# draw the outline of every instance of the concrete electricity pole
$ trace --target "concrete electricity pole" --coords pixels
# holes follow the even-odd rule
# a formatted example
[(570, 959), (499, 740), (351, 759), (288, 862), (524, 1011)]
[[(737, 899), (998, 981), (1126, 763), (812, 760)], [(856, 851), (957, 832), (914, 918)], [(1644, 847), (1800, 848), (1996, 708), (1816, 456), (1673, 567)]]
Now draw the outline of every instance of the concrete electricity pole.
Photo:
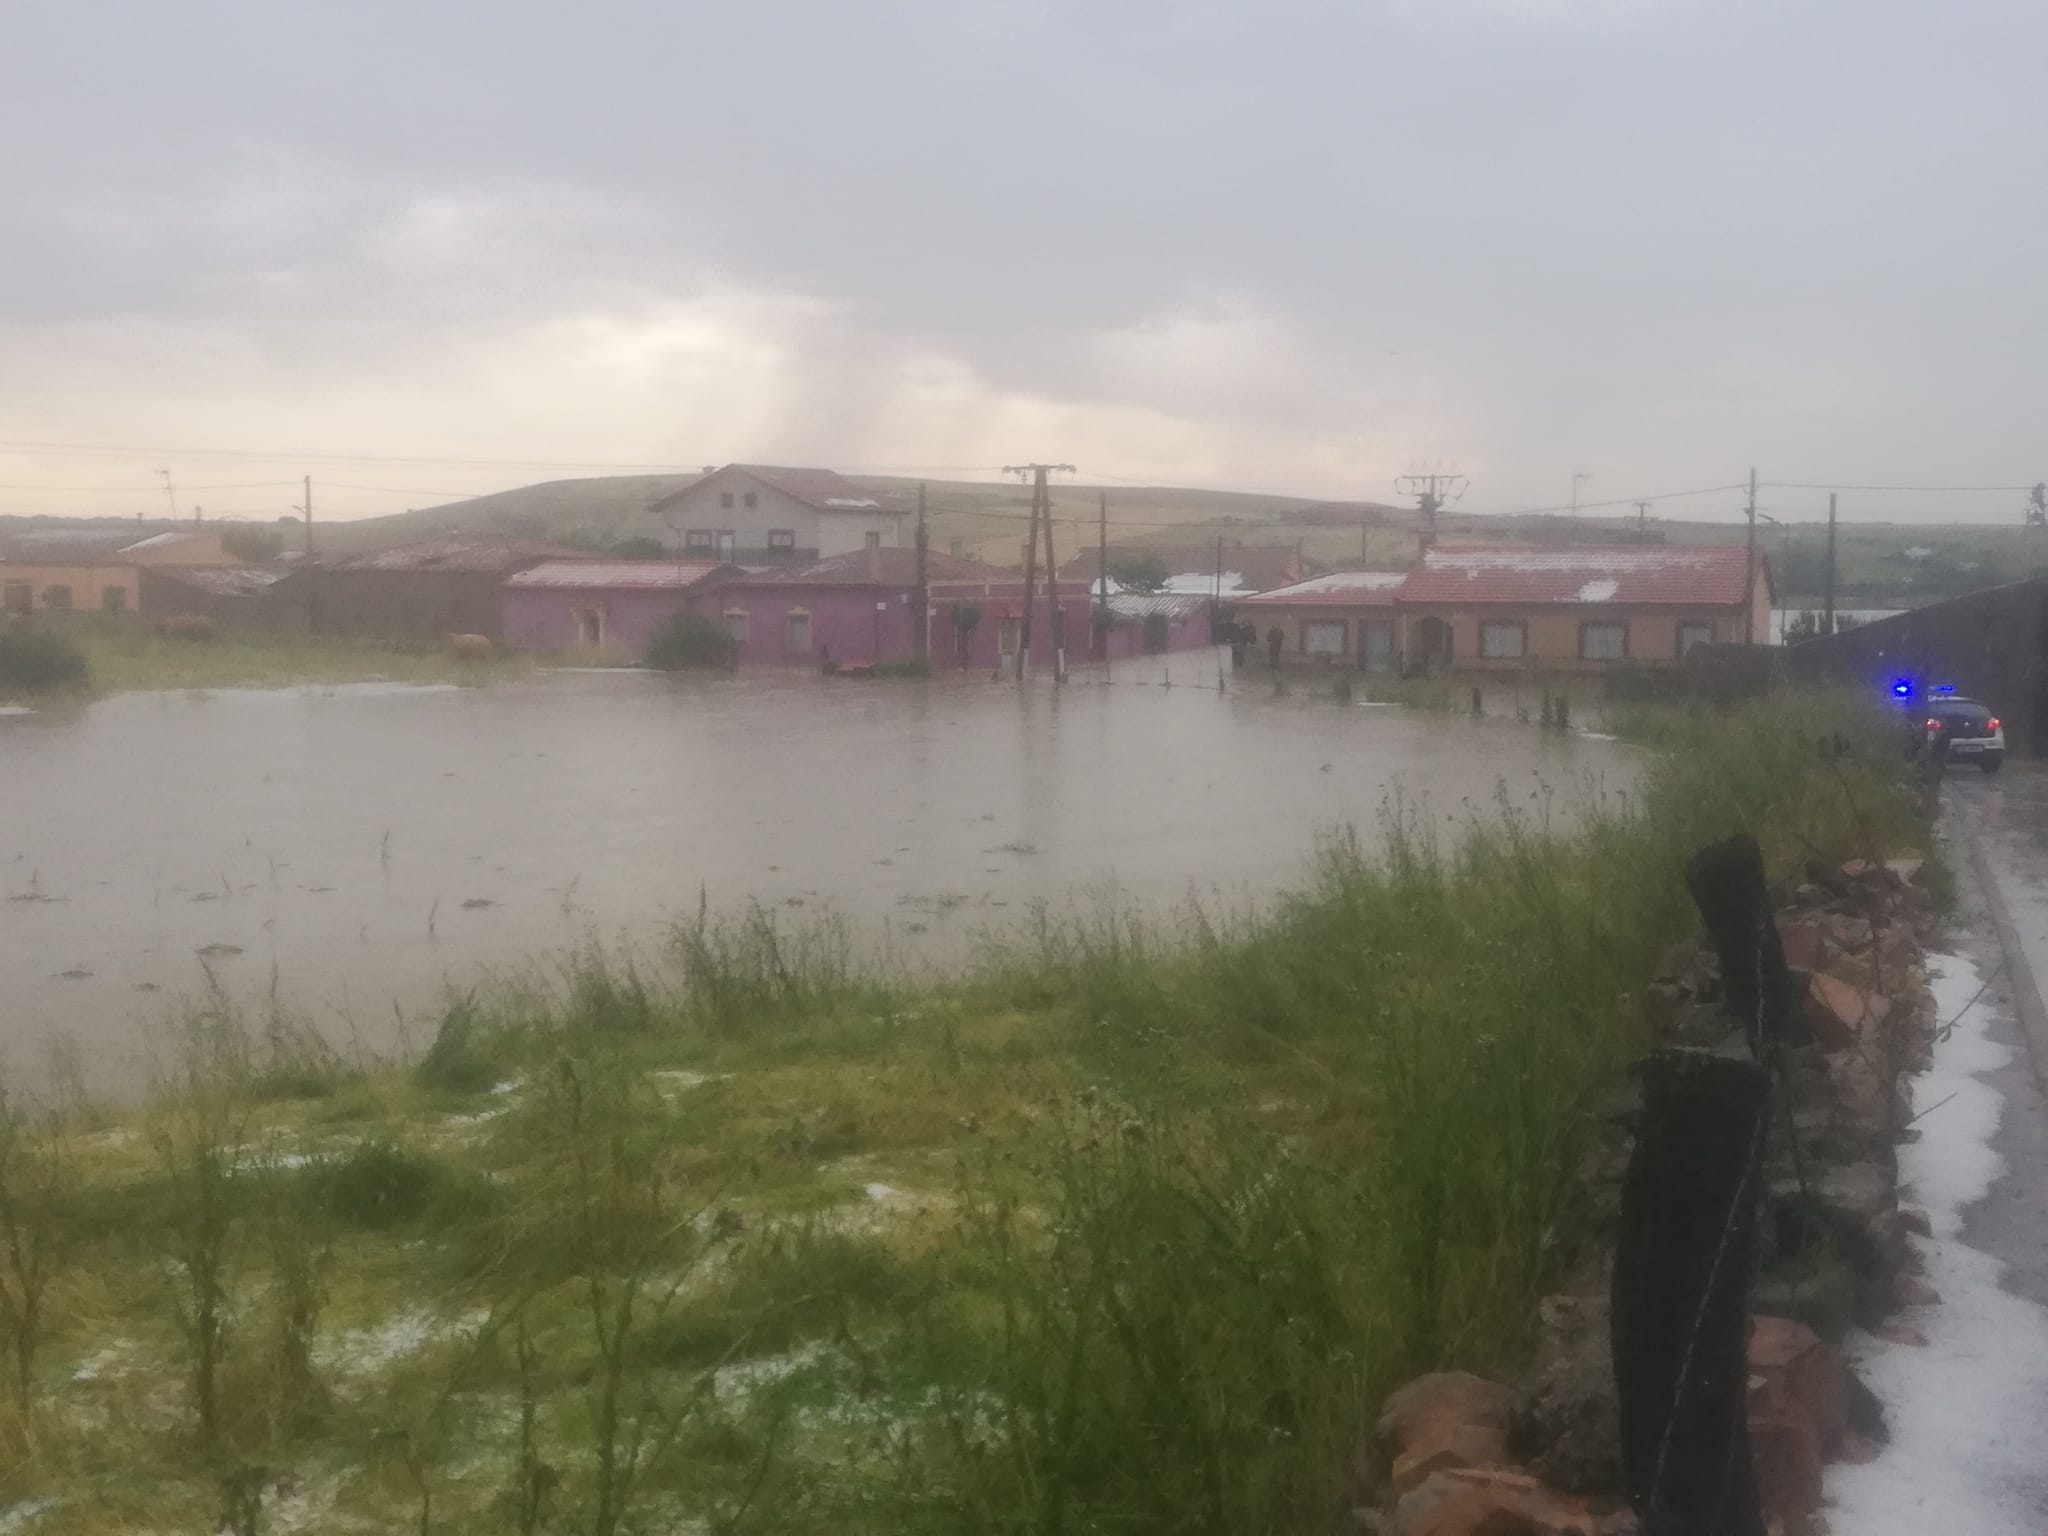
[(1107, 558), (1107, 524), (1106, 491), (1099, 494), (1098, 543), (1098, 575), (1099, 611), (1092, 616), (1094, 633), (1099, 636), (1100, 655), (1105, 665), (1105, 676), (1107, 676), (1109, 649), (1109, 624)]
[(1822, 634), (1833, 634), (1835, 626), (1836, 530), (1837, 506), (1837, 494), (1831, 492), (1828, 513), (1824, 581), (1824, 605)]
[(1755, 610), (1754, 601), (1756, 569), (1757, 511), (1756, 503), (1757, 481), (1756, 471), (1753, 467), (1749, 473), (1746, 505), (1747, 535), (1746, 543), (1745, 644), (1755, 645)]
[(1020, 633), (1015, 675), (1020, 682), (1027, 677), (1033, 612), (1036, 595), (1036, 569), (1039, 518), (1049, 515), (1048, 475), (1054, 472), (1074, 473), (1074, 466), (1066, 464), (1029, 463), (1016, 466), (1005, 466), (1003, 473), (1029, 478), (1032, 488), (1032, 499), (1026, 547), (1024, 611), (1020, 622)]
[(920, 664), (929, 665), (930, 599), (928, 573), (927, 485), (921, 481), (918, 490), (914, 554), (914, 595), (915, 615), (912, 652), (913, 660)]
[(1647, 543), (1646, 519), (1648, 510), (1652, 503), (1646, 500), (1634, 502), (1638, 515), (1638, 543)]

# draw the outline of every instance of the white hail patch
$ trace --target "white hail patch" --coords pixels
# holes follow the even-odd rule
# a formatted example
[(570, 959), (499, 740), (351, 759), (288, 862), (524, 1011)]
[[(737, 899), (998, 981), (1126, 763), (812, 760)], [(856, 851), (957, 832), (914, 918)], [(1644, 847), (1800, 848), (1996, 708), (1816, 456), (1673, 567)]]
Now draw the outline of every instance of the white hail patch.
[(1927, 1337), (1924, 1349), (1862, 1338), (1852, 1352), (1859, 1369), (1885, 1405), (1892, 1437), (1886, 1452), (1868, 1465), (1829, 1468), (1832, 1526), (1856, 1536), (1921, 1536), (1933, 1529), (1978, 1536), (2037, 1536), (2048, 1527), (2048, 1479), (2044, 1479), (2040, 1449), (2048, 1415), (2048, 1312), (2003, 1289), (2002, 1262), (1961, 1242), (1965, 1211), (1984, 1197), (2005, 1169), (1991, 1143), (2001, 1121), (2002, 1095), (1983, 1078), (2009, 1063), (2011, 1052), (1989, 1038), (1990, 1009), (1970, 1003), (1983, 981), (1974, 965), (1959, 956), (1930, 958), (1930, 975), (1939, 1018), (1958, 1020), (1951, 1036), (1937, 1047), (1932, 1068), (1914, 1082), (1914, 1100), (1921, 1108), (1920, 1139), (1899, 1149), (1900, 1177), (1929, 1217), (1933, 1237), (1919, 1245), (1927, 1278), (1941, 1295), (1940, 1304), (1913, 1309), (1912, 1324)]

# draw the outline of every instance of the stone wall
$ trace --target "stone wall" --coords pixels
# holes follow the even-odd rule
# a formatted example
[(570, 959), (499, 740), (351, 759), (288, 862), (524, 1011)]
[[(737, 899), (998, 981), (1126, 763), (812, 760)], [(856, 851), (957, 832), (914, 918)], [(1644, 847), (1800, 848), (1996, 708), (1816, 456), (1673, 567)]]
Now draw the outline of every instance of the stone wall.
[[(1877, 1455), (1886, 1439), (1882, 1407), (1843, 1360), (1839, 1345), (1851, 1325), (1909, 1345), (1916, 1337), (1894, 1314), (1935, 1298), (1915, 1267), (1908, 1233), (1925, 1230), (1925, 1218), (1897, 1205), (1896, 1146), (1915, 1136), (1904, 1078), (1929, 1065), (1940, 1023), (1923, 968), (1924, 947), (1934, 933), (1934, 905), (1915, 863), (1810, 865), (1804, 883), (1773, 893), (1777, 925), (1803, 1010), (1804, 1043), (1775, 1052), (1773, 1104), (1760, 1209), (1760, 1257), (1750, 1290), (1747, 1415), (1752, 1464), (1768, 1530), (1790, 1536), (1819, 1534), (1823, 1465)], [(1567, 1266), (1568, 1283), (1541, 1305), (1536, 1350), (1519, 1381), (1498, 1384), (1456, 1373), (1422, 1377), (1393, 1395), (1361, 1460), (1349, 1528), (1392, 1536), (1612, 1536), (1639, 1529), (1623, 1487), (1619, 1414), (1610, 1337), (1610, 1283), (1620, 1203), (1638, 1105), (1633, 1093), (1610, 1105), (1582, 1178), (1581, 1245)], [(1745, 1025), (1728, 1011), (1717, 958), (1704, 941), (1680, 945), (1665, 957), (1648, 992), (1649, 1025), (1660, 1049), (1717, 1054), (1746, 1052)]]

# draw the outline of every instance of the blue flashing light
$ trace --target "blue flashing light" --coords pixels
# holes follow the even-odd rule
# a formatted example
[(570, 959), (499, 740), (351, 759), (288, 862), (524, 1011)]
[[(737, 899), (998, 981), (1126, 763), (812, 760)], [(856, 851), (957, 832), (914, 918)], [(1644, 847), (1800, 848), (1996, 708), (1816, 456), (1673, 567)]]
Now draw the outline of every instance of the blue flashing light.
[(1954, 685), (1939, 685), (1936, 690), (1939, 694), (1953, 694), (1955, 691)]
[(1911, 696), (1913, 690), (1910, 680), (1900, 679), (1893, 682), (1891, 691), (1894, 695), (1901, 698), (1906, 698)]

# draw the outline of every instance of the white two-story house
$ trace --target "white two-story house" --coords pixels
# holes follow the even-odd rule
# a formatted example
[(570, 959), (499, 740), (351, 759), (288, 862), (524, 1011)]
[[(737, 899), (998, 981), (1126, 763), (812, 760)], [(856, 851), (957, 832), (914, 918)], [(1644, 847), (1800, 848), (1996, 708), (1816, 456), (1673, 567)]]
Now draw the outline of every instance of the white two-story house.
[(904, 516), (832, 470), (730, 464), (711, 472), (688, 488), (656, 503), (653, 510), (681, 538), (683, 556), (750, 566), (804, 565), (867, 548), (897, 546)]

